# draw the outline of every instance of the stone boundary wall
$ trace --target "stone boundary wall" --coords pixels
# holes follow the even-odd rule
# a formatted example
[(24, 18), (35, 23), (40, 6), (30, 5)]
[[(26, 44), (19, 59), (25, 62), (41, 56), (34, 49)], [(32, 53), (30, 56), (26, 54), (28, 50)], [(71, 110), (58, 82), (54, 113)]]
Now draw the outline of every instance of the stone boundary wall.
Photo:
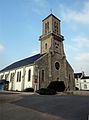
[(89, 91), (73, 91), (73, 95), (78, 95), (85, 96), (89, 96)]
[(69, 96), (67, 95), (71, 96), (69, 95), (76, 96), (89, 96), (89, 91), (66, 91), (64, 92), (58, 92), (57, 95), (62, 96)]

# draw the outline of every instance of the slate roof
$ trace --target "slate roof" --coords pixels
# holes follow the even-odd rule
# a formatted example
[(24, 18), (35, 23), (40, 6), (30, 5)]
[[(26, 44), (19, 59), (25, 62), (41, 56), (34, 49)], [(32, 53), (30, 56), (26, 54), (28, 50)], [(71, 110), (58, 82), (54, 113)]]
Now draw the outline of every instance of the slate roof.
[(58, 18), (51, 13), (50, 15), (49, 15), (44, 19), (42, 21), (46, 20), (48, 17), (53, 16), (55, 18), (59, 21), (60, 21)]
[(80, 78), (82, 75), (82, 73), (74, 73), (74, 78)]
[(82, 77), (82, 73), (74, 73), (74, 78), (78, 78), (85, 79), (89, 79), (89, 76), (88, 76), (83, 75)]
[(12, 64), (1, 70), (0, 72), (2, 72), (14, 69), (20, 67), (25, 66), (31, 64), (32, 64), (43, 55), (39, 54), (36, 54), (36, 55), (23, 59)]

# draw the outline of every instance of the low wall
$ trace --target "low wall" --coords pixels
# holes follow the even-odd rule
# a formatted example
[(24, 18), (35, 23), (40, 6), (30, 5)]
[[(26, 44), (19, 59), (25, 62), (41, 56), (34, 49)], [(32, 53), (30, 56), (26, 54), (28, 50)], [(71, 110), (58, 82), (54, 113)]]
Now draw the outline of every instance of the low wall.
[(65, 92), (58, 92), (57, 95), (64, 96), (70, 95), (68, 96), (72, 95), (85, 96), (89, 96), (89, 91), (67, 91)]
[(73, 95), (79, 95), (84, 96), (82, 95), (86, 96), (89, 96), (89, 91), (73, 91)]

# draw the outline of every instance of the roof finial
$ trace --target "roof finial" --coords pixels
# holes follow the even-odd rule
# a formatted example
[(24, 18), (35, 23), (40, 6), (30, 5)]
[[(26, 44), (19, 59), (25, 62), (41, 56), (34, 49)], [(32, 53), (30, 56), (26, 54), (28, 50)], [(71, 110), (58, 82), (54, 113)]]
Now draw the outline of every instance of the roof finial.
[(51, 8), (50, 11), (51, 15), (53, 11), (52, 10)]

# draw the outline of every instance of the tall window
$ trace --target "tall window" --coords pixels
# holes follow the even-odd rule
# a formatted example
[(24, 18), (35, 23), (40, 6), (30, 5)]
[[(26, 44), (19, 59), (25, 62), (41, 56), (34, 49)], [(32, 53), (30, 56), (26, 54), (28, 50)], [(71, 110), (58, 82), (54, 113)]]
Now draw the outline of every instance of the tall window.
[(13, 81), (14, 77), (14, 73), (11, 73), (10, 78), (10, 82)]
[(21, 70), (19, 73), (19, 83), (21, 80)]
[(4, 75), (1, 75), (0, 78), (2, 80)]
[(45, 33), (46, 35), (49, 31), (49, 22), (45, 23)]
[(84, 85), (84, 89), (87, 89), (87, 85), (85, 83)]
[(55, 21), (54, 24), (54, 31), (57, 35), (58, 33), (58, 22)]
[(69, 82), (70, 80), (70, 73), (69, 75)]
[(44, 70), (42, 70), (42, 81), (44, 81), (44, 76), (45, 78), (44, 71)]
[(17, 83), (19, 80), (19, 72), (17, 72)]
[(31, 70), (29, 68), (28, 73), (28, 81), (32, 80), (31, 79)]
[(47, 49), (47, 42), (45, 45), (45, 49)]
[(5, 76), (5, 80), (7, 80), (9, 75), (10, 74), (6, 74)]
[(21, 80), (21, 71), (17, 72), (17, 82), (20, 82)]

